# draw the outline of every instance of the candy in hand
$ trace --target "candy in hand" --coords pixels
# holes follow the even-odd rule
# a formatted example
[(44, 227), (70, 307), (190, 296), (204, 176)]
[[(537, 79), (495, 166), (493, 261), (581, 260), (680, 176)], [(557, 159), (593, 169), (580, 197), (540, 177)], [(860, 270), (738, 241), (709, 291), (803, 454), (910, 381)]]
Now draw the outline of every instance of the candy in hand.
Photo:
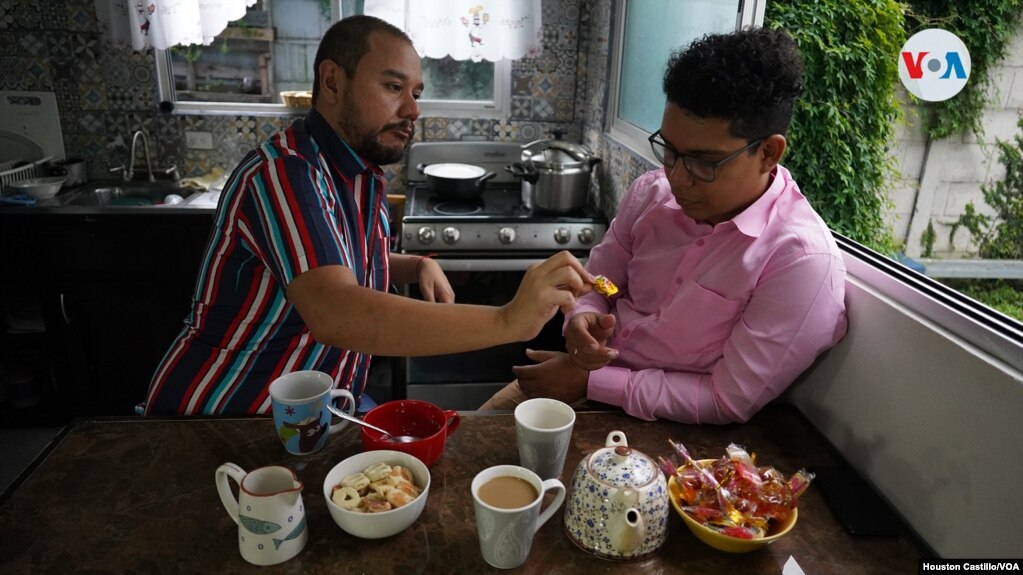
[(594, 279), (594, 289), (599, 293), (607, 297), (614, 295), (618, 292), (617, 286), (608, 278), (602, 275), (597, 275)]

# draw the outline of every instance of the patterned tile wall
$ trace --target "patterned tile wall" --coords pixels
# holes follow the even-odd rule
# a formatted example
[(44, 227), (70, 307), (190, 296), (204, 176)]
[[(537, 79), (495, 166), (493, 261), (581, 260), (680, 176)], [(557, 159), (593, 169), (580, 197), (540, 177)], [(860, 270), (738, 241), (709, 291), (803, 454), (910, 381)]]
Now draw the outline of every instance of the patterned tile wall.
[(585, 0), (580, 18), (580, 34), (578, 76), (579, 87), (576, 97), (576, 120), (583, 130), (579, 139), (603, 160), (591, 183), (597, 206), (609, 217), (613, 217), (621, 198), (635, 179), (655, 166), (609, 137), (603, 129), (607, 120), (609, 91), (608, 80), (611, 73), (611, 52), (610, 39), (613, 28), (614, 2), (610, 0)]
[[(98, 33), (93, 0), (0, 0), (0, 89), (52, 91), (56, 93), (67, 155), (87, 158), (91, 177), (104, 177), (109, 169), (126, 163), (132, 131), (142, 128), (150, 135), (150, 145), (161, 166), (176, 165), (185, 176), (203, 175), (217, 165), (230, 169), (246, 151), (274, 131), (291, 123), (295, 116), (242, 116), (165, 114), (160, 112), (153, 53), (139, 53), (108, 43)], [(567, 139), (585, 142), (605, 160), (599, 178), (601, 204), (612, 210), (633, 176), (648, 168), (645, 163), (611, 141), (602, 133), (612, 9), (611, 0), (543, 0), (544, 50), (540, 56), (514, 62), (512, 74), (512, 105), (509, 117), (495, 120), (466, 118), (420, 118), (416, 139), (435, 141), (459, 139), (470, 135), (492, 140), (528, 142), (545, 136), (556, 127), (565, 131)], [(214, 150), (195, 150), (184, 147), (184, 131), (210, 131), (214, 137)], [(393, 184), (400, 186), (404, 167), (397, 163), (386, 170)]]

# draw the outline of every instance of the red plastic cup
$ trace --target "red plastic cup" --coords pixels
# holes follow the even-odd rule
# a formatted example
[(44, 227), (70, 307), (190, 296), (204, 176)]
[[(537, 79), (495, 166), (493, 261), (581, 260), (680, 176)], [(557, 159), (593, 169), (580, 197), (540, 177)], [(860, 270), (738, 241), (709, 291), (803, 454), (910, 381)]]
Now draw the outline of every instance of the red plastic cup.
[(460, 425), (460, 417), (456, 410), (444, 410), (437, 406), (428, 402), (417, 400), (397, 400), (380, 404), (365, 415), (364, 420), (396, 436), (405, 435), (422, 438), (417, 441), (406, 443), (398, 443), (378, 432), (365, 427), (361, 428), (363, 449), (367, 451), (385, 449), (408, 453), (420, 459), (428, 466), (432, 466), (442, 455), (447, 437), (453, 433)]

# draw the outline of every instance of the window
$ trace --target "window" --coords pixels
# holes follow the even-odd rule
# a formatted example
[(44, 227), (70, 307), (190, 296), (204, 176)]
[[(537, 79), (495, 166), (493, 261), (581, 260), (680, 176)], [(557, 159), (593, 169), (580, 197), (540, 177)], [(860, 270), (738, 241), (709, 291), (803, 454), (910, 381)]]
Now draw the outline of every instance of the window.
[[(282, 92), (312, 90), (313, 64), (320, 39), (342, 12), (338, 0), (259, 0), (248, 9), (245, 17), (230, 24), (210, 46), (191, 46), (155, 51), (161, 102), (170, 102), (176, 111), (186, 113), (279, 114), (306, 110), (286, 106), (281, 97)], [(502, 117), (507, 114), (510, 104), (511, 63), (506, 59), (496, 63), (423, 58), (423, 71), (426, 88), (420, 101), (424, 116)], [(344, 1), (344, 14), (353, 13)]]
[[(612, 66), (612, 88), (608, 130), (611, 135), (650, 161), (655, 163), (646, 138), (659, 127), (665, 101), (661, 80), (670, 52), (684, 48), (693, 40), (709, 33), (723, 33), (763, 23), (766, 0), (644, 0), (640, 2), (626, 0), (618, 3), (615, 21)], [(679, 23), (669, 27), (648, 25), (657, 21)]]

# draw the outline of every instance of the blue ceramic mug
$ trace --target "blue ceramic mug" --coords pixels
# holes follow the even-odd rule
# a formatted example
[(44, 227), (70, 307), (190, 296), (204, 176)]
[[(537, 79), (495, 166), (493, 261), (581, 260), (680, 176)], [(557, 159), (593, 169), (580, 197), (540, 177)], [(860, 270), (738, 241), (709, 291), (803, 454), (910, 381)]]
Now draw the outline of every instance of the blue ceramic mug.
[(292, 454), (303, 455), (314, 453), (324, 446), (329, 435), (343, 429), (349, 423), (344, 420), (331, 426), (331, 415), (327, 405), (338, 398), (344, 398), (343, 409), (351, 416), (355, 410), (355, 399), (349, 391), (341, 389), (333, 389), (334, 381), (327, 373), (306, 369), (282, 375), (272, 382), (269, 389), (276, 431), (286, 450)]

